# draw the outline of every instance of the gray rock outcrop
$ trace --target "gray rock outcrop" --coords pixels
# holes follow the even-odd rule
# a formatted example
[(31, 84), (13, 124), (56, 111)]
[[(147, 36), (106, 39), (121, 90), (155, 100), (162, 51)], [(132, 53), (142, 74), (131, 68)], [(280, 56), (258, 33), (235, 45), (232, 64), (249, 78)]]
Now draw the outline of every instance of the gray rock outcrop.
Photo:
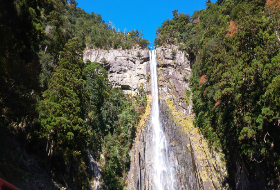
[(127, 189), (131, 190), (138, 189), (140, 190), (145, 189), (154, 189), (155, 184), (154, 179), (154, 169), (153, 167), (154, 163), (153, 142), (152, 143), (153, 136), (152, 125), (149, 124), (151, 123), (150, 119), (146, 122), (145, 130), (140, 130), (135, 141), (134, 140), (134, 145), (131, 151), (130, 158), (131, 156), (130, 170), (128, 174), (128, 184)]
[(91, 178), (89, 186), (91, 190), (102, 190), (101, 185), (101, 184), (103, 181), (101, 175), (101, 168), (98, 163), (94, 158), (90, 152), (88, 152), (88, 156), (89, 160), (88, 166), (90, 178)]
[[(168, 109), (165, 104), (161, 100), (160, 107), (160, 118), (164, 132), (168, 135), (168, 154), (173, 167), (175, 172), (174, 177), (175, 181), (173, 183), (174, 189), (183, 190), (187, 189), (192, 190), (200, 189), (200, 184), (198, 178), (197, 180), (196, 168), (192, 154), (192, 150), (188, 145), (190, 140), (186, 134), (182, 132), (182, 128), (176, 125), (173, 121), (169, 114)], [(128, 183), (127, 190), (133, 190), (137, 189), (142, 190), (150, 189), (148, 190), (156, 189), (156, 186), (154, 176), (154, 158), (153, 139), (153, 127), (150, 119), (146, 121), (146, 127), (137, 134), (137, 138), (131, 151), (131, 163), (130, 170), (128, 174)]]
[(113, 49), (109, 50), (95, 49), (86, 49), (84, 52), (83, 59), (84, 61), (89, 60), (92, 62), (97, 62), (101, 64), (108, 72), (108, 76), (109, 80), (115, 88), (120, 88), (126, 93), (130, 93), (133, 95), (135, 95), (139, 87), (142, 86), (146, 89), (146, 85), (149, 63), (148, 65), (149, 57), (149, 49), (143, 49), (136, 47), (128, 50), (117, 49), (117, 50)]
[(192, 107), (192, 103), (190, 97), (187, 105), (186, 99), (188, 98), (186, 95), (186, 90), (190, 90), (189, 84), (189, 80), (191, 75), (191, 66), (190, 61), (188, 58), (188, 54), (180, 50), (179, 51), (177, 46), (168, 46), (164, 47), (157, 47), (158, 74), (159, 95), (161, 99), (168, 99), (173, 101), (177, 110), (183, 113), (184, 117), (190, 115)]

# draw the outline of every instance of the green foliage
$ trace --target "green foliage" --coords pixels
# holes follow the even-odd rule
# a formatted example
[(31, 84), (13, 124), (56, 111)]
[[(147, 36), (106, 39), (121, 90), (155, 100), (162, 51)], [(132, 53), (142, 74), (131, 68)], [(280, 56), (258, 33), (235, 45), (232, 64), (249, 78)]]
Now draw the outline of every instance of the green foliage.
[(136, 56), (140, 58), (141, 57), (142, 57), (141, 53), (138, 51), (137, 50), (137, 55)]
[(146, 104), (146, 95), (144, 90), (140, 86), (139, 93), (136, 97), (128, 96), (125, 97), (122, 91), (118, 89), (113, 89), (109, 96), (107, 101), (102, 109), (102, 113), (104, 124), (106, 127), (105, 131), (103, 132), (104, 136), (103, 145), (103, 152), (105, 164), (102, 168), (103, 173), (104, 185), (105, 189), (122, 189), (127, 177), (127, 173), (129, 169), (129, 152), (132, 146), (133, 140), (135, 136), (136, 127), (141, 115), (144, 111)]
[(103, 185), (105, 189), (119, 189), (123, 188), (126, 177), (129, 167), (129, 154), (135, 134), (136, 127), (141, 115), (144, 111), (144, 107), (146, 106), (146, 95), (143, 87), (139, 87), (137, 96), (133, 97), (129, 95), (125, 96), (121, 90), (119, 89), (112, 88), (108, 82), (107, 75), (107, 71), (97, 63), (92, 63), (88, 61), (86, 66), (83, 71), (83, 75), (86, 82), (85, 92), (84, 94), (86, 98), (85, 103), (85, 120), (87, 121), (88, 131), (88, 148), (98, 159), (102, 153), (104, 156), (104, 161), (101, 160), (102, 166), (102, 176), (104, 181)]
[(1, 2), (0, 13), (0, 36), (0, 85), (1, 85), (0, 92), (0, 103), (1, 113), (0, 119), (3, 126), (12, 123), (10, 122), (20, 123), (25, 118), (31, 121), (36, 113), (34, 111), (37, 97), (40, 91), (38, 78), (40, 73), (40, 65), (36, 54), (39, 50), (39, 44), (43, 36), (43, 32), (40, 20), (40, 12), (39, 8), (42, 4), (40, 1), (14, 0)]
[(61, 175), (61, 170), (68, 173), (69, 178), (75, 176), (75, 174), (77, 167), (74, 167), (78, 164), (78, 168), (82, 167), (81, 162), (82, 162), (81, 153), (85, 147), (85, 141), (87, 134), (83, 119), (83, 88), (85, 83), (82, 77), (82, 71), (84, 64), (81, 57), (82, 53), (82, 47), (77, 38), (74, 38), (66, 44), (64, 49), (60, 54), (61, 57), (49, 83), (49, 88), (44, 92), (43, 96), (44, 100), (40, 101), (38, 106), (39, 116), (42, 127), (38, 132), (40, 136), (46, 139), (47, 143), (47, 149), (48, 155), (57, 159), (63, 159), (65, 164), (57, 163), (58, 165), (53, 168), (56, 176)]
[(143, 48), (147, 48), (149, 41), (143, 38), (143, 34), (138, 32), (138, 30), (132, 30), (126, 34), (122, 32), (118, 32), (113, 28), (111, 26), (110, 22), (106, 25), (100, 14), (94, 13), (86, 13), (83, 9), (76, 7), (77, 3), (73, 1), (69, 4), (59, 0), (48, 2), (48, 6), (44, 6), (41, 17), (43, 25), (45, 29), (45, 37), (43, 41), (40, 45), (41, 49), (40, 54), (40, 60), (43, 70), (40, 76), (41, 88), (47, 89), (48, 82), (53, 72), (53, 67), (57, 64), (59, 57), (59, 53), (63, 48), (66, 42), (73, 37), (77, 37), (84, 48), (100, 48), (105, 49), (118, 48), (129, 49), (135, 46), (140, 46)]
[(107, 60), (104, 58), (102, 58), (101, 61), (104, 65), (105, 64), (107, 63)]
[(176, 56), (176, 50), (172, 50), (171, 53), (173, 61), (174, 60)]
[[(0, 41), (1, 45), (0, 50), (0, 105), (1, 109), (0, 126), (0, 131), (4, 130), (6, 134), (13, 132), (23, 146), (41, 159), (43, 169), (51, 172), (53, 179), (73, 189), (87, 189), (89, 178), (87, 164), (87, 151), (91, 151), (97, 160), (103, 152), (109, 152), (113, 157), (107, 158), (103, 170), (105, 187), (123, 187), (129, 165), (129, 152), (135, 133), (135, 127), (145, 106), (146, 98), (143, 88), (138, 92), (142, 92), (137, 97), (125, 96), (120, 89), (115, 89), (109, 84), (107, 71), (98, 63), (83, 63), (82, 57), (84, 48), (101, 48), (105, 49), (118, 48), (128, 49), (136, 45), (146, 49), (149, 43), (138, 30), (132, 30), (127, 33), (119, 32), (103, 21), (101, 15), (94, 13), (89, 14), (77, 7), (77, 2), (73, 0), (68, 1), (64, 0), (13, 0), (2, 2), (0, 9)], [(11, 155), (6, 155), (3, 159), (8, 159)]]
[(187, 89), (185, 89), (186, 98), (185, 96), (187, 106), (189, 106), (189, 102), (191, 97), (191, 91)]
[(278, 35), (279, 27), (279, 8), (275, 6), (265, 6), (266, 1), (254, 0), (242, 1), (227, 0), (214, 3), (207, 1), (207, 9), (194, 12), (189, 23), (183, 26), (181, 31), (177, 34), (176, 22), (179, 15), (173, 12), (175, 18), (163, 22), (162, 26), (158, 28), (157, 33), (156, 46), (165, 43), (175, 43), (180, 46), (181, 50), (186, 51), (195, 62), (192, 68), (193, 73), (191, 80), (193, 107), (196, 116), (195, 123), (212, 145), (222, 147), (227, 156), (228, 161), (229, 180), (234, 184), (236, 167), (234, 163), (239, 160), (244, 163), (250, 175), (261, 181), (258, 185), (260, 189), (275, 188), (279, 182), (277, 178), (279, 165), (279, 148), (276, 144), (280, 143), (279, 118), (279, 74), (280, 52)]
[(158, 27), (157, 31), (156, 32), (156, 38), (154, 42), (155, 45), (170, 44), (171, 42), (171, 44), (178, 41), (179, 42), (187, 27), (190, 22), (190, 15), (181, 13), (178, 16), (178, 10), (175, 10), (172, 12), (174, 17), (172, 20), (167, 20), (162, 23), (161, 27)]

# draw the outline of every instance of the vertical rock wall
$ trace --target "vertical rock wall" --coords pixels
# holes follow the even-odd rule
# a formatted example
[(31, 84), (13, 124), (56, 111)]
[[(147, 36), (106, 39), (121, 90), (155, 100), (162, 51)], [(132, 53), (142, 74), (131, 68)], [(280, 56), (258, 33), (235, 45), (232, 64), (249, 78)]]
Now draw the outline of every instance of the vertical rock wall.
[[(168, 110), (165, 104), (161, 104), (160, 110), (161, 110), (160, 118), (162, 122), (163, 129), (168, 137), (168, 143), (169, 149), (168, 155), (170, 155), (170, 161), (174, 168), (176, 181), (174, 184), (176, 189), (185, 190), (185, 189), (194, 190), (199, 189), (199, 183), (196, 176), (196, 168), (192, 157), (191, 148), (187, 146), (190, 143), (187, 135), (183, 134), (179, 127), (174, 123), (170, 117)], [(153, 135), (153, 128), (150, 117), (146, 122), (145, 126), (138, 133), (133, 147), (131, 151), (131, 164), (127, 182), (128, 186), (127, 189), (132, 190), (136, 189), (143, 190), (151, 190), (155, 189), (154, 174), (154, 167), (153, 169), (154, 162), (153, 141), (152, 143)]]
[(201, 184), (199, 184), (199, 180), (197, 177), (195, 161), (193, 157), (193, 153), (192, 149), (190, 145), (190, 139), (184, 131), (181, 126), (177, 125), (173, 120), (172, 116), (170, 113), (165, 101), (160, 101), (160, 120), (164, 131), (167, 137), (169, 143), (172, 163), (174, 168), (175, 173), (175, 177), (177, 181), (178, 185), (178, 189), (184, 189), (193, 190), (200, 189)]
[(189, 105), (186, 101), (187, 97), (186, 94), (186, 90), (190, 90), (189, 83), (190, 75), (191, 77), (190, 61), (187, 54), (182, 51), (178, 50), (177, 46), (168, 46), (166, 47), (158, 47), (157, 50), (158, 74), (159, 95), (161, 99), (165, 100), (167, 98), (173, 101), (177, 110), (183, 113), (184, 116), (187, 116), (191, 114), (191, 110), (192, 106), (191, 100), (189, 98)]
[(138, 135), (137, 133), (138, 139), (137, 137), (131, 152), (131, 161), (130, 170), (128, 174), (128, 185), (127, 189), (132, 190), (136, 189), (139, 190), (150, 190), (155, 189), (154, 176), (153, 162), (154, 160), (153, 147), (152, 149), (153, 143), (152, 144), (153, 135), (152, 127), (150, 124), (150, 119), (146, 121), (146, 125), (144, 126), (144, 130), (139, 131)]
[[(170, 159), (175, 171), (176, 185), (176, 189), (227, 189), (222, 184), (226, 174), (225, 164), (221, 159), (220, 153), (210, 150), (206, 142), (198, 129), (192, 125), (192, 121), (191, 117), (185, 117), (191, 115), (192, 104), (191, 99), (187, 100), (186, 94), (186, 90), (190, 90), (189, 85), (189, 81), (191, 73), (191, 64), (187, 54), (181, 51), (176, 46), (158, 47), (157, 50), (158, 72), (158, 78), (160, 105), (160, 119), (162, 127), (167, 136), (168, 142)], [(138, 132), (131, 154), (131, 165), (128, 177), (128, 189), (154, 189), (153, 172), (154, 174), (153, 163), (153, 158), (152, 139), (153, 134), (152, 129), (151, 120), (148, 119), (140, 132)]]
[[(192, 190), (202, 189), (209, 190), (214, 190), (227, 189), (227, 187), (223, 186), (224, 177), (226, 176), (226, 170), (219, 154), (210, 150), (201, 134), (194, 126), (186, 127), (184, 123), (187, 122), (184, 117), (179, 115), (179, 120), (178, 117), (177, 112), (174, 107), (167, 105), (166, 101), (160, 100), (160, 117), (162, 128), (167, 136), (169, 149), (168, 155), (170, 156), (170, 161), (174, 168), (176, 181), (175, 185), (176, 189), (181, 190), (187, 189)], [(141, 130), (137, 134), (131, 153), (131, 163), (127, 183), (127, 189), (131, 190), (138, 189), (142, 190), (147, 189), (155, 189), (154, 178), (153, 179), (154, 171), (153, 165), (154, 159), (154, 154), (152, 146), (153, 131), (150, 117), (145, 123)]]

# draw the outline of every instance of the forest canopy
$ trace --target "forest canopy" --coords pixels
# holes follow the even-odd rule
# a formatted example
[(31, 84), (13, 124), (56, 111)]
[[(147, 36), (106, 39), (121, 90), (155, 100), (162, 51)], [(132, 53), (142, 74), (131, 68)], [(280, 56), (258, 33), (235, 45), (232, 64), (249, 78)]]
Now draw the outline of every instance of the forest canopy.
[(108, 80), (108, 73), (99, 63), (83, 62), (83, 50), (87, 48), (114, 49), (129, 49), (136, 46), (140, 48), (147, 48), (149, 43), (138, 30), (132, 30), (127, 33), (119, 32), (104, 22), (100, 14), (94, 13), (90, 14), (78, 7), (76, 0), (10, 0), (1, 2), (0, 11), (0, 112), (0, 156), (5, 155), (0, 162), (0, 177), (16, 184), (23, 184), (28, 179), (34, 179), (38, 176), (36, 172), (18, 164), (22, 162), (22, 156), (9, 144), (10, 140), (15, 138), (21, 146), (16, 149), (36, 155), (47, 174), (57, 181), (72, 189), (87, 189), (91, 177), (88, 172), (88, 154), (92, 154), (96, 159), (100, 159), (101, 154), (106, 155), (105, 160), (106, 165), (102, 165), (104, 188), (117, 189), (124, 186), (129, 164), (129, 153), (135, 133), (136, 126), (146, 104), (146, 98), (145, 91), (140, 87), (139, 94), (133, 97), (125, 94), (119, 89), (114, 89)]
[(279, 108), (280, 70), (280, 40), (279, 36), (280, 28), (279, 0), (247, 0), (243, 1), (237, 0), (222, 0), (215, 3), (207, 0), (205, 9), (197, 11), (191, 16), (173, 11), (174, 18), (163, 22), (157, 30), (157, 36), (154, 43), (158, 46), (163, 46), (167, 44), (174, 44), (187, 53), (192, 64), (192, 76), (191, 81), (193, 108), (195, 115), (195, 123), (212, 146), (217, 149), (222, 148), (227, 157), (229, 180), (230, 185), (235, 183), (236, 162), (243, 163), (248, 170), (249, 176), (255, 176), (256, 181), (251, 184), (253, 189), (275, 188), (279, 183), (280, 149), (279, 145), (280, 139)]

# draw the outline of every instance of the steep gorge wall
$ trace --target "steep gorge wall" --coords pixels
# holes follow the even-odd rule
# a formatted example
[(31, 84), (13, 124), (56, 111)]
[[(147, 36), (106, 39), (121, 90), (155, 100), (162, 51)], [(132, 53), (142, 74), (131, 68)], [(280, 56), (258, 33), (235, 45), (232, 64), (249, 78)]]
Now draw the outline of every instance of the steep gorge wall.
[[(191, 64), (187, 54), (181, 51), (175, 46), (157, 47), (158, 76), (160, 111), (160, 118), (163, 129), (167, 135), (170, 157), (176, 172), (175, 177), (179, 185), (176, 189), (223, 189), (222, 184), (226, 174), (225, 164), (220, 154), (216, 151), (210, 150), (206, 142), (198, 129), (192, 125), (191, 111), (192, 107), (191, 99), (187, 100), (186, 90), (190, 91), (189, 82), (191, 74)], [(147, 49), (142, 49), (137, 48), (129, 50), (107, 50), (93, 49), (84, 51), (84, 61), (88, 60), (100, 63), (104, 68), (108, 70), (109, 79), (113, 86), (121, 89), (126, 93), (136, 94), (138, 86), (143, 86), (148, 93), (150, 91), (149, 78), (149, 54)], [(131, 163), (127, 181), (127, 189), (153, 189), (154, 185), (153, 155), (152, 142), (152, 127), (151, 120), (149, 116), (149, 102), (145, 113), (138, 127), (136, 137), (130, 155)]]
[(168, 45), (165, 47), (162, 46), (157, 48), (158, 75), (159, 95), (160, 99), (164, 100), (167, 98), (173, 101), (175, 106), (178, 111), (182, 112), (184, 116), (190, 116), (192, 107), (191, 100), (187, 106), (186, 99), (186, 90), (190, 90), (189, 84), (189, 80), (191, 75), (191, 65), (188, 56), (185, 52), (178, 50), (177, 46)]
[[(175, 46), (157, 47), (158, 77), (160, 113), (160, 119), (163, 129), (167, 136), (170, 156), (172, 164), (175, 169), (175, 178), (177, 181), (176, 189), (226, 189), (227, 187), (222, 185), (227, 174), (224, 160), (220, 151), (215, 150), (211, 150), (199, 130), (192, 123), (191, 111), (192, 107), (191, 99), (186, 104), (186, 90), (190, 91), (189, 82), (191, 74), (191, 65), (187, 54), (181, 51)], [(151, 119), (148, 118), (145, 125), (137, 134), (131, 153), (131, 165), (127, 181), (128, 189), (153, 189), (153, 175), (154, 171), (152, 167), (153, 163), (153, 149), (149, 148), (152, 144), (152, 130)]]
[[(175, 171), (174, 175), (175, 183), (174, 182), (175, 189), (186, 189), (193, 190), (200, 189), (199, 179), (197, 177), (196, 170), (196, 166), (193, 159), (192, 154), (192, 149), (188, 146), (190, 142), (188, 137), (176, 123), (174, 123), (171, 117), (165, 104), (160, 103), (161, 107), (160, 117), (164, 131), (167, 135), (168, 141), (168, 148), (170, 157), (170, 161)], [(151, 189), (155, 189), (154, 174), (154, 158), (153, 141), (153, 127), (151, 122), (151, 118), (147, 118), (145, 125), (141, 127), (134, 142), (134, 145), (131, 151), (131, 165), (130, 170), (128, 176), (127, 185), (127, 189), (132, 190), (138, 189), (141, 190)], [(164, 175), (170, 175), (169, 173)]]

